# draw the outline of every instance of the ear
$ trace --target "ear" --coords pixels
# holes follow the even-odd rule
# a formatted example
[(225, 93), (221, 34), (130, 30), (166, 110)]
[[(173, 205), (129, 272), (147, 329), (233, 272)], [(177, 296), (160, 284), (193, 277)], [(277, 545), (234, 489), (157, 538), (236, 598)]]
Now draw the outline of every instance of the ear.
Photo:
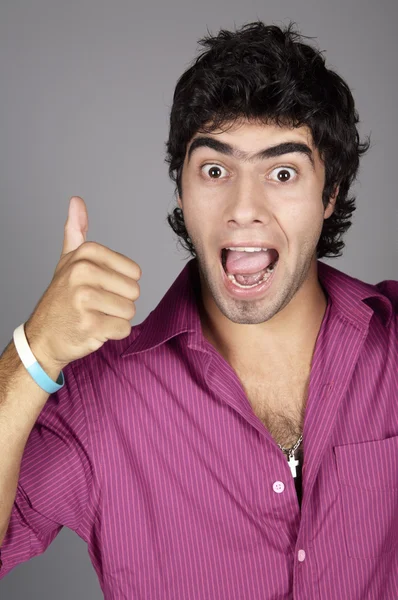
[(329, 202), (324, 212), (324, 219), (326, 219), (330, 217), (333, 213), (335, 208), (335, 205), (339, 191), (339, 186), (337, 186), (333, 195), (329, 198)]
[(179, 194), (177, 194), (177, 203), (180, 209), (182, 209), (182, 202)]

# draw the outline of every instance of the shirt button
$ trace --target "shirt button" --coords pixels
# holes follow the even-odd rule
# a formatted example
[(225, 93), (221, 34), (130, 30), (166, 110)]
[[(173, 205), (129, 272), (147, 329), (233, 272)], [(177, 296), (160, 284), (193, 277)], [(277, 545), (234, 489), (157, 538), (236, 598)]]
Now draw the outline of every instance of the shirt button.
[(273, 485), (273, 490), (277, 493), (281, 493), (283, 492), (285, 488), (284, 483), (280, 481), (275, 481)]
[(298, 552), (298, 561), (303, 562), (305, 559), (306, 555), (304, 550), (302, 549), (301, 548)]

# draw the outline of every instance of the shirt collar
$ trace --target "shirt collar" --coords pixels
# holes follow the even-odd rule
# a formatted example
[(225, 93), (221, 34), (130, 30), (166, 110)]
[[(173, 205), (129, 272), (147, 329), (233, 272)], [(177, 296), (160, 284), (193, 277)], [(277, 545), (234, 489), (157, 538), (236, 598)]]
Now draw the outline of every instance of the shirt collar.
[(393, 307), (391, 302), (387, 296), (382, 293), (378, 288), (383, 289), (383, 282), (375, 285), (364, 282), (318, 260), (318, 277), (336, 310), (348, 320), (358, 327), (363, 329), (367, 327), (374, 313), (379, 318), (385, 327), (389, 327), (393, 312)]
[[(188, 346), (205, 352), (204, 339), (202, 332), (197, 302), (200, 292), (200, 282), (197, 262), (197, 258), (192, 258), (185, 266), (156, 307), (142, 323), (133, 328), (129, 342), (134, 341), (119, 355), (122, 357), (152, 349), (180, 334), (188, 334)], [(318, 277), (323, 287), (335, 308), (339, 312), (348, 320), (361, 329), (366, 328), (373, 314), (377, 314), (385, 326), (389, 326), (393, 311), (392, 305), (388, 298), (379, 291), (375, 285), (368, 284), (348, 275), (329, 265), (318, 260)]]
[(197, 264), (197, 260), (193, 257), (185, 266), (159, 303), (143, 322), (133, 329), (131, 334), (134, 338), (133, 342), (121, 353), (121, 357), (135, 353), (142, 352), (156, 347), (177, 335), (188, 333), (188, 345), (193, 348), (204, 350), (203, 343), (203, 337), (197, 303), (197, 297), (200, 292), (200, 282)]

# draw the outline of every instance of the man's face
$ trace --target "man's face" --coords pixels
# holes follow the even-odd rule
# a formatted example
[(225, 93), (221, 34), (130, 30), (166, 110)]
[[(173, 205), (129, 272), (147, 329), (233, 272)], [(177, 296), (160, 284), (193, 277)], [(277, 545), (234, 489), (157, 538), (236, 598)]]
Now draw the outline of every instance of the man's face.
[[(182, 199), (178, 197), (178, 204), (182, 208), (187, 231), (196, 251), (202, 284), (202, 295), (205, 301), (214, 303), (227, 318), (236, 323), (254, 324), (267, 321), (284, 308), (301, 288), (300, 300), (305, 300), (305, 294), (314, 293), (314, 265), (316, 268), (316, 248), (324, 222), (333, 212), (335, 199), (324, 209), (322, 202), (325, 175), (324, 166), (313, 144), (310, 130), (306, 126), (293, 129), (242, 121), (226, 132), (218, 130), (210, 134), (196, 133), (188, 145), (182, 172)], [(238, 287), (237, 280), (244, 281), (240, 275), (234, 281), (226, 275), (222, 262), (222, 249), (230, 246), (259, 247), (277, 250), (279, 257), (268, 281), (252, 287)], [(198, 145), (188, 158), (190, 148), (197, 138), (205, 137), (221, 142), (250, 156), (266, 149), (288, 143), (306, 145), (311, 156), (292, 147), (282, 148), (283, 155), (268, 156), (249, 161), (241, 155), (235, 156), (224, 147), (212, 148), (207, 145)], [(264, 258), (263, 250), (261, 255), (253, 252), (242, 255), (243, 259), (256, 256)], [(273, 251), (270, 255), (274, 259), (278, 255)], [(234, 259), (239, 256), (229, 250)]]

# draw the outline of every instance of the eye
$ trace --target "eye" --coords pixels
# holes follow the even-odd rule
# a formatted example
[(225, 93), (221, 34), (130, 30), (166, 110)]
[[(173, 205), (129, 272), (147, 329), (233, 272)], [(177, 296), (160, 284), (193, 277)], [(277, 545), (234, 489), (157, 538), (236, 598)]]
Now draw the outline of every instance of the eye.
[(210, 163), (206, 163), (208, 164), (203, 165), (200, 170), (205, 172), (209, 177), (211, 179), (218, 179), (220, 178), (220, 174), (222, 174), (222, 171), (227, 171), (224, 168), (217, 164)]
[(292, 177), (292, 173), (297, 176), (297, 171), (291, 167), (286, 167), (282, 166), (284, 167), (279, 167), (273, 170), (271, 173), (276, 173), (277, 180), (282, 183), (284, 183), (290, 181)]

